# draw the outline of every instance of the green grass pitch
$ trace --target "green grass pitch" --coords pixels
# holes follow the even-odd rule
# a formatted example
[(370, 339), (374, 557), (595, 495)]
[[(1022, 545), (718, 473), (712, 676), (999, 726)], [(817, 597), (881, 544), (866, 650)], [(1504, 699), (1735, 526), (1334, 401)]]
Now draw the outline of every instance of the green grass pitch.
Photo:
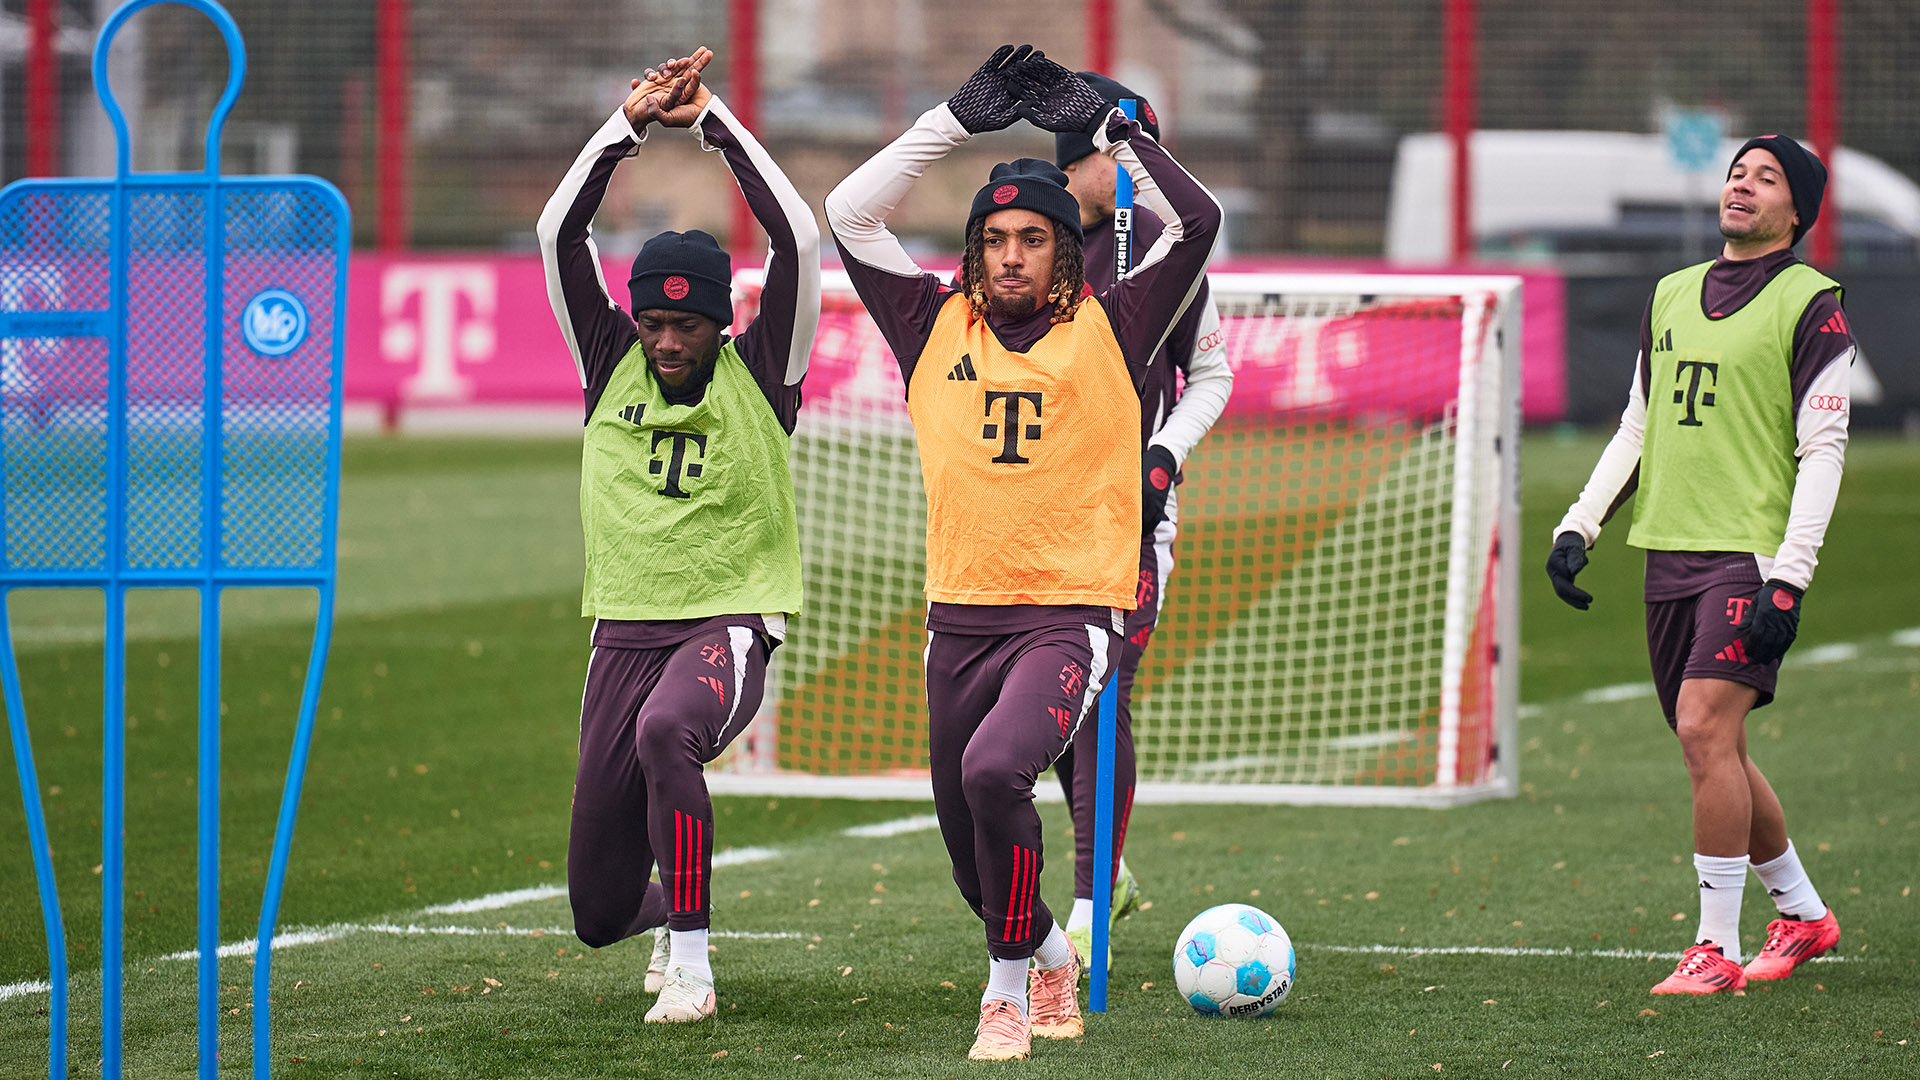
[[(1784, 796), (1795, 841), (1846, 931), (1838, 955), (1738, 998), (1652, 999), (1647, 990), (1693, 932), (1688, 789), (1678, 750), (1650, 698), (1588, 691), (1646, 681), (1637, 556), (1609, 531), (1582, 581), (1599, 599), (1585, 615), (1558, 604), (1539, 570), (1552, 524), (1585, 477), (1601, 443), (1535, 434), (1525, 444), (1521, 796), (1447, 811), (1141, 806), (1128, 850), (1151, 905), (1117, 930), (1112, 1008), (1079, 1043), (1041, 1043), (1025, 1066), (966, 1062), (985, 964), (978, 922), (959, 904), (936, 832), (854, 839), (845, 828), (928, 813), (926, 804), (731, 798), (716, 802), (721, 846), (765, 849), (716, 873), (715, 960), (722, 1012), (716, 1023), (667, 1030), (640, 1024), (647, 938), (593, 952), (571, 938), (565, 898), (547, 892), (489, 910), (428, 912), (430, 906), (564, 882), (567, 809), (587, 628), (578, 618), (577, 451), (562, 442), (350, 441), (343, 512), (341, 609), (283, 911), (283, 928), (334, 926), (331, 939), (275, 954), (275, 1073), (319, 1077), (889, 1076), (1414, 1077), (1894, 1077), (1920, 1072), (1920, 645), (1896, 633), (1919, 626), (1920, 446), (1859, 436), (1780, 701), (1750, 720), (1751, 750)], [(129, 1076), (191, 1076), (193, 963), (166, 957), (193, 946), (193, 608), (183, 595), (138, 596), (129, 666), (127, 1054)], [(97, 595), (16, 593), (14, 618), (75, 968), (73, 1075), (93, 1075), (97, 1058), (100, 666)], [(250, 937), (307, 645), (310, 599), (262, 594), (228, 602), (223, 940)], [(1197, 1018), (1170, 989), (1173, 936), (1204, 905), (1253, 902), (1280, 918), (1299, 947), (1298, 988), (1274, 1016), (1254, 1023)], [(0, 1077), (46, 1076), (47, 995), (3, 989), (45, 976), (47, 960), (11, 758), (0, 779)], [(241, 956), (222, 961), (223, 1075), (247, 1066), (251, 967)], [(1049, 805), (1047, 899), (1064, 913), (1071, 876), (1064, 813)], [(1772, 906), (1750, 886), (1742, 926), (1751, 952)]]

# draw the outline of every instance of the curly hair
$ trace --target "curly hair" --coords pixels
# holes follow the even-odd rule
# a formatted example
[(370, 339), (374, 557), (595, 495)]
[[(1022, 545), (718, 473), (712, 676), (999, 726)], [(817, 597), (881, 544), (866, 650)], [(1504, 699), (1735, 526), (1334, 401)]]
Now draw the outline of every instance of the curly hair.
[[(1053, 275), (1046, 302), (1054, 310), (1050, 321), (1055, 324), (1071, 321), (1085, 292), (1084, 249), (1080, 238), (1055, 225), (1053, 231), (1055, 240)], [(984, 318), (986, 313), (985, 216), (972, 221), (968, 229), (960, 273), (959, 288), (967, 296), (975, 318)]]

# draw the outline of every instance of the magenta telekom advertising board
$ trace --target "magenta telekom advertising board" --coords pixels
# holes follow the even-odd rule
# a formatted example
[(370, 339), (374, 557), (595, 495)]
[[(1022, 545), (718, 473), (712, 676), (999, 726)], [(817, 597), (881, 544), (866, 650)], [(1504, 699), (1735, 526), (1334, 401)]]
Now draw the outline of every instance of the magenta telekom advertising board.
[[(355, 257), (350, 284), (345, 395), (351, 405), (380, 407), (387, 415), (445, 407), (577, 406), (581, 403), (578, 373), (554, 321), (541, 262), (535, 255), (463, 256), (362, 256)], [(859, 398), (878, 408), (899, 407), (897, 370), (877, 332), (850, 296), (827, 295), (807, 383), (809, 401)], [(1565, 319), (1563, 286), (1556, 275), (1529, 272), (1523, 275), (1523, 411), (1528, 422), (1557, 421), (1565, 410)], [(1301, 349), (1297, 334), (1257, 320), (1228, 320), (1228, 355), (1237, 370), (1248, 366), (1248, 388), (1261, 381), (1295, 380), (1287, 359)], [(616, 302), (626, 305), (626, 261), (606, 259), (603, 272)], [(1229, 407), (1272, 407), (1264, 395), (1251, 395)], [(1269, 270), (1270, 264), (1228, 264), (1215, 270)], [(1357, 397), (1343, 406), (1365, 412), (1375, 404)], [(739, 296), (743, 313), (752, 310), (752, 289)]]

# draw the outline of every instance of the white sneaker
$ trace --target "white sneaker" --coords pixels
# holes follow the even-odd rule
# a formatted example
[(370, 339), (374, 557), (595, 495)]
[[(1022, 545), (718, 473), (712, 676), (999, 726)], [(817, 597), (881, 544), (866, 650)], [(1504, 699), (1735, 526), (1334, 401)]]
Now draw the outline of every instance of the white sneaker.
[(665, 925), (654, 930), (654, 942), (645, 974), (644, 988), (647, 993), (657, 995), (664, 985), (670, 953), (670, 941), (669, 930)]
[(673, 967), (667, 971), (662, 989), (656, 1002), (643, 1018), (647, 1023), (691, 1023), (712, 1017), (716, 1010), (716, 999), (711, 978), (693, 973), (679, 967)]

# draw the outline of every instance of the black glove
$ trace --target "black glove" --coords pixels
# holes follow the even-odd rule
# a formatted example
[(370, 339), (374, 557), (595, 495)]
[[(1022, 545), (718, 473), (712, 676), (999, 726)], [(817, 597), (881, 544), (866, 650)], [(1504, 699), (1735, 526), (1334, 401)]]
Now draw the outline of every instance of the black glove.
[(1744, 639), (1748, 663), (1765, 666), (1782, 658), (1796, 638), (1804, 590), (1771, 578), (1761, 586), (1748, 610), (1737, 625)]
[(1142, 455), (1142, 488), (1143, 534), (1150, 534), (1165, 517), (1166, 504), (1173, 489), (1178, 467), (1173, 455), (1166, 448), (1151, 444)]
[(1012, 66), (1011, 79), (1018, 86), (1023, 100), (1020, 113), (1037, 126), (1054, 133), (1088, 133), (1113, 107), (1076, 73), (1064, 68), (1038, 50)]
[(1557, 595), (1570, 606), (1580, 610), (1588, 610), (1593, 598), (1589, 593), (1575, 585), (1574, 578), (1588, 563), (1585, 540), (1577, 531), (1568, 530), (1557, 537), (1546, 565), (1546, 569)]
[(946, 103), (958, 121), (972, 134), (1006, 129), (1022, 116), (1022, 103), (1018, 86), (1010, 77), (1011, 68), (1035, 54), (1030, 45), (1003, 45), (978, 69), (963, 84)]

